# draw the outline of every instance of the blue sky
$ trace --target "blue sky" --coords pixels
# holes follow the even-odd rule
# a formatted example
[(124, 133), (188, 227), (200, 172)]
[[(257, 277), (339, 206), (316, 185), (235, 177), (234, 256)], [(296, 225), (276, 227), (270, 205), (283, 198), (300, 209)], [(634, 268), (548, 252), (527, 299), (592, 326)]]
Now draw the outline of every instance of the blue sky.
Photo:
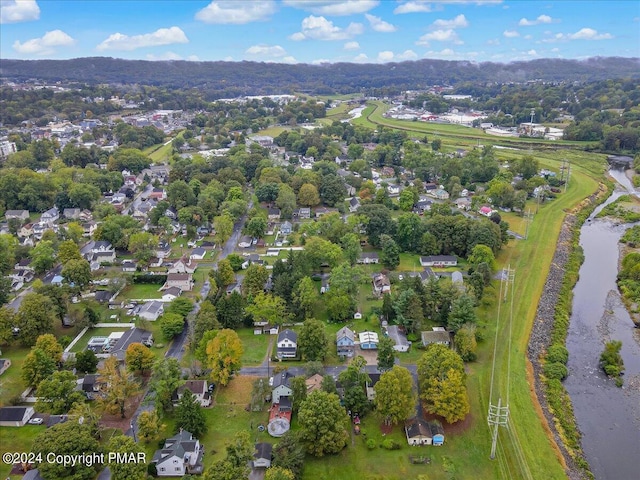
[(130, 59), (211, 61), (220, 60), (295, 63), (347, 62), (382, 63), (429, 58), (504, 62), (542, 58), (583, 58), (595, 56), (640, 57), (640, 2), (636, 0), (609, 1), (409, 0), (283, 0), (279, 1), (143, 0), (0, 0), (0, 58), (38, 59), (43, 58), (63, 59), (91, 56), (105, 56)]

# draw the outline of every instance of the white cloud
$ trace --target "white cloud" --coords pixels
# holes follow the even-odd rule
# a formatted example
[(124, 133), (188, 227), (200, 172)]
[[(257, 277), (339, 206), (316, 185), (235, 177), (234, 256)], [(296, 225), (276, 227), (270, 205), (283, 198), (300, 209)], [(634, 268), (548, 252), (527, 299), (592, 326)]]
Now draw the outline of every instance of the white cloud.
[(263, 44), (255, 45), (248, 48), (245, 53), (252, 56), (271, 57), (277, 58), (278, 57), (283, 57), (287, 55), (287, 53), (285, 49), (279, 45), (270, 46)]
[(513, 38), (518, 37), (520, 36), (519, 32), (518, 32), (514, 30), (507, 30), (503, 32), (503, 36), (507, 38)]
[(227, 56), (223, 58), (223, 61), (227, 62), (231, 62), (235, 60), (234, 59), (232, 56)]
[(524, 39), (529, 40), (530, 40), (534, 37), (532, 35), (528, 34), (524, 36)]
[(0, 24), (17, 23), (31, 21), (39, 19), (40, 13), (40, 9), (35, 0), (0, 0)]
[(583, 28), (575, 33), (567, 35), (570, 40), (595, 40), (612, 39), (613, 37), (611, 34), (607, 33), (600, 34), (595, 30), (591, 28)]
[[(434, 11), (436, 9), (442, 9), (441, 4), (464, 4), (487, 5), (502, 3), (503, 0), (410, 0), (396, 7), (393, 12), (395, 14), (422, 13), (426, 13)], [(435, 3), (436, 7), (432, 7)]]
[(365, 14), (366, 19), (368, 20), (372, 29), (377, 32), (383, 32), (388, 33), (396, 31), (397, 27), (383, 20), (379, 17), (369, 14)]
[(15, 41), (12, 48), (19, 53), (33, 55), (47, 55), (55, 52), (55, 47), (72, 46), (76, 41), (66, 33), (60, 30), (54, 30), (45, 33), (42, 37), (28, 40), (23, 43), (19, 41)]
[(109, 50), (134, 50), (138, 48), (159, 46), (180, 43), (188, 43), (189, 41), (184, 32), (178, 27), (174, 26), (169, 28), (162, 28), (148, 34), (143, 34), (130, 36), (125, 34), (115, 33), (111, 35), (95, 48), (100, 51)]
[(428, 46), (431, 41), (448, 42), (455, 44), (461, 44), (463, 43), (458, 36), (454, 29), (448, 29), (446, 30), (436, 30), (432, 32), (422, 35), (416, 43), (418, 45), (423, 45)]
[(410, 1), (400, 5), (394, 9), (394, 14), (422, 13), (427, 13), (432, 11), (432, 7), (430, 3), (425, 2), (421, 1)]
[(264, 21), (269, 19), (272, 14), (276, 11), (276, 5), (274, 1), (270, 0), (265, 1), (261, 0), (246, 1), (242, 0), (221, 0), (219, 1), (213, 1), (207, 6), (196, 13), (195, 19), (210, 24), (244, 24), (257, 21)]
[(334, 25), (333, 22), (328, 20), (322, 16), (317, 17), (312, 15), (303, 19), (300, 32), (295, 33), (289, 37), (291, 40), (298, 41), (309, 39), (328, 41), (335, 40), (343, 40), (351, 38), (356, 35), (363, 33), (364, 29), (363, 25), (359, 23), (351, 23), (345, 28), (341, 28)]
[(360, 45), (359, 44), (357, 41), (349, 41), (351, 42), (346, 42), (343, 47), (344, 50), (356, 50), (360, 49)]
[(295, 57), (288, 55), (290, 56), (285, 56), (285, 57), (278, 61), (278, 63), (284, 63), (293, 64), (298, 63), (297, 59)]
[(393, 60), (394, 58), (394, 53), (391, 51), (382, 51), (378, 53), (377, 60), (380, 62), (389, 62)]
[(538, 54), (535, 49), (530, 49), (532, 50), (527, 51), (527, 55), (532, 56), (538, 56)]
[(446, 57), (451, 57), (457, 54), (456, 53), (455, 51), (449, 48), (446, 48), (440, 51), (430, 51), (426, 52), (425, 56)]
[(489, 45), (500, 45), (500, 40), (498, 39), (489, 39), (486, 43)]
[(467, 27), (469, 24), (466, 18), (463, 14), (461, 14), (450, 20), (439, 19), (434, 22), (433, 26), (440, 28), (446, 29), (461, 28)]
[(151, 54), (147, 54), (146, 57), (147, 60), (156, 61), (167, 61), (184, 60), (180, 55), (175, 53), (176, 52), (168, 51), (160, 55)]
[(338, 16), (345, 16), (364, 13), (379, 5), (379, 0), (345, 0), (341, 1), (305, 0), (284, 0), (284, 4), (296, 8), (305, 10), (317, 15)]
[(402, 53), (397, 55), (397, 59), (402, 61), (407, 60), (415, 60), (419, 57), (418, 56), (413, 50), (406, 50)]
[(545, 15), (541, 15), (536, 18), (537, 19), (529, 20), (526, 18), (522, 18), (519, 22), (520, 27), (521, 26), (532, 26), (542, 24), (548, 24), (553, 22), (555, 20), (550, 17), (551, 16)]
[(363, 53), (362, 53), (358, 55), (353, 59), (353, 62), (358, 63), (363, 63), (368, 61), (369, 59), (367, 55)]
[(560, 51), (560, 49), (556, 47), (552, 49), (551, 48), (551, 52), (552, 52), (556, 53)]

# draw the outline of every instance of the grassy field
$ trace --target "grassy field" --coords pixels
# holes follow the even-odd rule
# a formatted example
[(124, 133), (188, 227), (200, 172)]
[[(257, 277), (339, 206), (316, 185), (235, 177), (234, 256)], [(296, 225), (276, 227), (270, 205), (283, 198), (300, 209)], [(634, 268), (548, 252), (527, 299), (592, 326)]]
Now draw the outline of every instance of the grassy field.
[(148, 148), (143, 151), (152, 161), (154, 163), (168, 163), (172, 153), (173, 147), (171, 143), (167, 143), (169, 144), (156, 145)]
[(157, 290), (162, 286), (158, 284), (133, 284), (129, 285), (123, 289), (118, 298), (121, 300), (136, 299), (156, 299), (162, 297), (162, 292)]
[[(46, 425), (26, 425), (22, 427), (0, 427), (0, 454), (7, 452), (31, 452), (34, 438), (46, 429)], [(12, 480), (22, 479), (22, 475), (9, 475), (12, 467), (2, 462), (0, 465), (0, 478), (8, 478)]]
[(267, 349), (271, 340), (275, 341), (276, 336), (266, 335), (255, 335), (252, 328), (246, 328), (237, 330), (238, 335), (242, 342), (244, 351), (242, 357), (242, 366), (256, 366), (261, 364), (267, 356)]
[(262, 135), (274, 137), (274, 138), (284, 131), (291, 130), (291, 128), (290, 127), (278, 126), (273, 126), (268, 128), (258, 131), (256, 135)]
[(26, 347), (13, 346), (8, 348), (3, 348), (2, 355), (2, 359), (10, 359), (11, 365), (0, 377), (0, 383), (2, 391), (2, 395), (0, 398), (0, 405), (6, 406), (11, 398), (18, 396), (24, 391), (26, 387), (22, 381), (21, 376), (22, 364), (30, 349)]

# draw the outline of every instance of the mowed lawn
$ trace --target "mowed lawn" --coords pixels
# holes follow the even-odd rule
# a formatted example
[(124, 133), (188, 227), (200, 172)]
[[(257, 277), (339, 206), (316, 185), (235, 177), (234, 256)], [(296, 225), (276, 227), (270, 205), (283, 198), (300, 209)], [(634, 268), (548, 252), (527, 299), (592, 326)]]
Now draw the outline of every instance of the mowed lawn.
[(157, 299), (162, 297), (162, 293), (158, 289), (163, 285), (157, 284), (144, 284), (135, 284), (129, 285), (123, 289), (121, 293), (118, 298), (122, 300), (133, 299)]
[[(42, 432), (46, 430), (46, 425), (26, 425), (22, 427), (0, 427), (0, 455), (9, 452), (31, 452), (34, 439)], [(12, 480), (22, 479), (22, 475), (10, 475), (11, 466), (1, 462), (0, 465), (0, 478), (4, 479), (8, 478)]]
[(255, 335), (252, 328), (245, 328), (236, 330), (243, 346), (242, 363), (243, 366), (256, 366), (261, 364), (265, 360), (267, 353), (267, 349), (271, 340), (275, 343), (277, 336), (273, 335)]

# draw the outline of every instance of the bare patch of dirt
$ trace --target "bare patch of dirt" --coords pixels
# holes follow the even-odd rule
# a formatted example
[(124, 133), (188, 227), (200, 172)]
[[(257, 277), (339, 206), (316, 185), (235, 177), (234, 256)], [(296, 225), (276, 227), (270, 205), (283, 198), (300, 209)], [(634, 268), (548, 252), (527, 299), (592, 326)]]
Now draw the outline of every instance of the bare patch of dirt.
[(382, 434), (383, 433), (385, 435), (392, 433), (393, 429), (393, 425), (386, 425), (384, 422), (380, 424), (380, 429)]
[(107, 428), (117, 428), (125, 432), (130, 428), (131, 418), (137, 409), (144, 396), (143, 393), (141, 393), (127, 400), (125, 407), (125, 419), (121, 418), (120, 414), (113, 415), (109, 414), (103, 414), (100, 421), (100, 425)]
[(463, 420), (450, 424), (442, 417), (437, 415), (428, 413), (427, 411), (423, 409), (424, 415), (424, 419), (428, 421), (435, 420), (439, 421), (441, 423), (445, 433), (445, 436), (454, 435), (460, 435), (466, 432), (473, 424), (475, 419), (471, 413), (467, 414)]

